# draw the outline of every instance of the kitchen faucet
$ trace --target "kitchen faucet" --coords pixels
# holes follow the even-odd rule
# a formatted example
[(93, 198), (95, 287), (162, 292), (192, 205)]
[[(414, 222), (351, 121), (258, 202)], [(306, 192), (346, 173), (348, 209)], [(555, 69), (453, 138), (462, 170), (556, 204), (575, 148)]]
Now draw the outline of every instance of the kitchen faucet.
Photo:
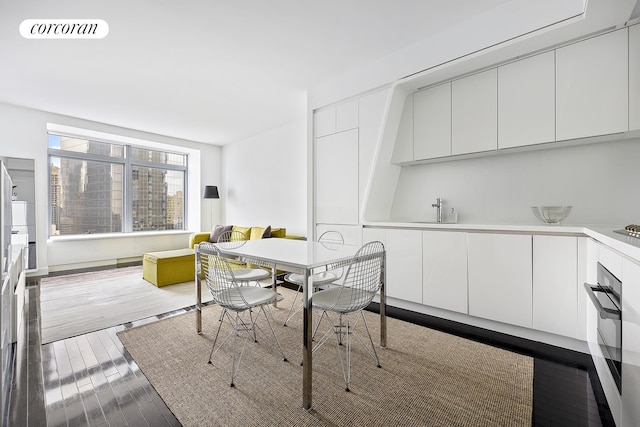
[(435, 207), (437, 210), (437, 222), (440, 223), (442, 222), (442, 218), (443, 206), (444, 200), (439, 197), (436, 199), (436, 203), (432, 204), (432, 207)]

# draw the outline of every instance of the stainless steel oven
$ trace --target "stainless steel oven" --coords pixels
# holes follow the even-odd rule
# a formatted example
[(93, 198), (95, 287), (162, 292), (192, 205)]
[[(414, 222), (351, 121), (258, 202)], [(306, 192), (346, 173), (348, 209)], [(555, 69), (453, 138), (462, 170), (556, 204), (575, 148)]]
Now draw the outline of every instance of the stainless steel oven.
[(586, 290), (595, 307), (598, 314), (597, 323), (597, 333), (598, 343), (619, 392), (621, 392), (622, 356), (622, 282), (619, 280), (600, 263), (598, 263), (597, 270), (597, 274), (598, 282), (596, 286), (585, 283)]

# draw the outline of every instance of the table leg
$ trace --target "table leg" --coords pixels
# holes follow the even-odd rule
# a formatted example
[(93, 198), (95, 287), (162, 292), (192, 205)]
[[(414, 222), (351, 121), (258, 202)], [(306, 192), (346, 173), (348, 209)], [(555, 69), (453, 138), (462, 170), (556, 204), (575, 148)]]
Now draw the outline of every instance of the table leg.
[(196, 307), (195, 319), (196, 317), (196, 331), (199, 335), (202, 331), (202, 311), (201, 313), (202, 306), (201, 287), (200, 270), (200, 266), (196, 263), (195, 279)]
[[(273, 265), (272, 270), (272, 288), (274, 292), (277, 292), (277, 272), (276, 267), (277, 266)], [(277, 307), (277, 299), (273, 304), (274, 307)]]
[(384, 348), (387, 346), (387, 333), (386, 310), (386, 299), (385, 295), (386, 281), (386, 251), (382, 259), (381, 279), (380, 298), (380, 346)]
[(312, 351), (313, 347), (312, 336), (312, 293), (310, 281), (310, 270), (305, 270), (303, 274), (303, 386), (303, 408), (309, 410), (312, 405)]

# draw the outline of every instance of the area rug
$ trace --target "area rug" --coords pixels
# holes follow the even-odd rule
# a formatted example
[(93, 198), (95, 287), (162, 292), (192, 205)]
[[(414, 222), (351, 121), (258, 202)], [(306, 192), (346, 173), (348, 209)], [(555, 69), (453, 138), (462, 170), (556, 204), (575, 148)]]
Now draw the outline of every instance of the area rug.
[[(213, 364), (206, 364), (220, 313), (218, 306), (208, 306), (203, 311), (203, 334), (195, 333), (195, 313), (191, 312), (119, 332), (118, 336), (135, 361), (183, 426), (359, 426), (531, 426), (533, 359), (525, 356), (394, 319), (388, 319), (388, 348), (377, 350), (383, 367), (377, 368), (374, 362), (360, 345), (354, 346), (351, 364), (351, 392), (346, 392), (334, 340), (321, 347), (313, 356), (313, 408), (309, 411), (302, 409), (301, 316), (297, 314), (287, 327), (282, 326), (293, 293), (289, 289), (279, 288), (286, 299), (271, 310), (276, 320), (275, 328), (289, 361), (283, 362), (270, 336), (259, 336), (258, 343), (248, 340), (233, 387), (229, 387), (231, 347), (227, 346), (215, 355)], [(379, 316), (367, 311), (366, 318), (375, 342), (379, 336)]]
[[(48, 343), (168, 312), (195, 304), (195, 285), (193, 281), (159, 288), (142, 279), (142, 265), (43, 278), (40, 285), (42, 344)], [(211, 301), (211, 297), (205, 286), (202, 293), (203, 301)]]

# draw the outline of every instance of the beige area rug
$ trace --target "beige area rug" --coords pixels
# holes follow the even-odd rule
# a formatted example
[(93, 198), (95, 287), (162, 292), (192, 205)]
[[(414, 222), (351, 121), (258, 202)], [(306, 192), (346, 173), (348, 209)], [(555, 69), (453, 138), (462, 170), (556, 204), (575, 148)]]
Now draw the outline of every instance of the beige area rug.
[[(159, 288), (142, 279), (142, 266), (129, 267), (43, 278), (40, 287), (42, 344), (48, 343), (102, 329), (187, 307), (195, 304), (195, 285), (193, 281)], [(202, 293), (204, 301), (211, 301), (211, 296), (205, 287)]]
[[(388, 348), (378, 350), (382, 368), (378, 368), (360, 345), (355, 346), (352, 358), (352, 383), (350, 392), (344, 391), (344, 383), (337, 357), (335, 340), (329, 341), (313, 355), (313, 409), (309, 411), (302, 409), (301, 314), (297, 315), (287, 328), (282, 326), (292, 295), (290, 289), (280, 288), (286, 299), (271, 310), (277, 320), (275, 329), (290, 362), (282, 362), (271, 338), (263, 335), (258, 342), (248, 341), (233, 388), (229, 387), (230, 373), (230, 344), (217, 353), (211, 366), (207, 362), (220, 312), (218, 306), (208, 306), (203, 311), (203, 335), (195, 333), (194, 311), (117, 333), (125, 347), (174, 414), (184, 426), (359, 426), (531, 426), (533, 359), (524, 356), (394, 319), (388, 319)], [(379, 315), (366, 313), (375, 343), (379, 336)], [(268, 328), (262, 317), (262, 326)]]

